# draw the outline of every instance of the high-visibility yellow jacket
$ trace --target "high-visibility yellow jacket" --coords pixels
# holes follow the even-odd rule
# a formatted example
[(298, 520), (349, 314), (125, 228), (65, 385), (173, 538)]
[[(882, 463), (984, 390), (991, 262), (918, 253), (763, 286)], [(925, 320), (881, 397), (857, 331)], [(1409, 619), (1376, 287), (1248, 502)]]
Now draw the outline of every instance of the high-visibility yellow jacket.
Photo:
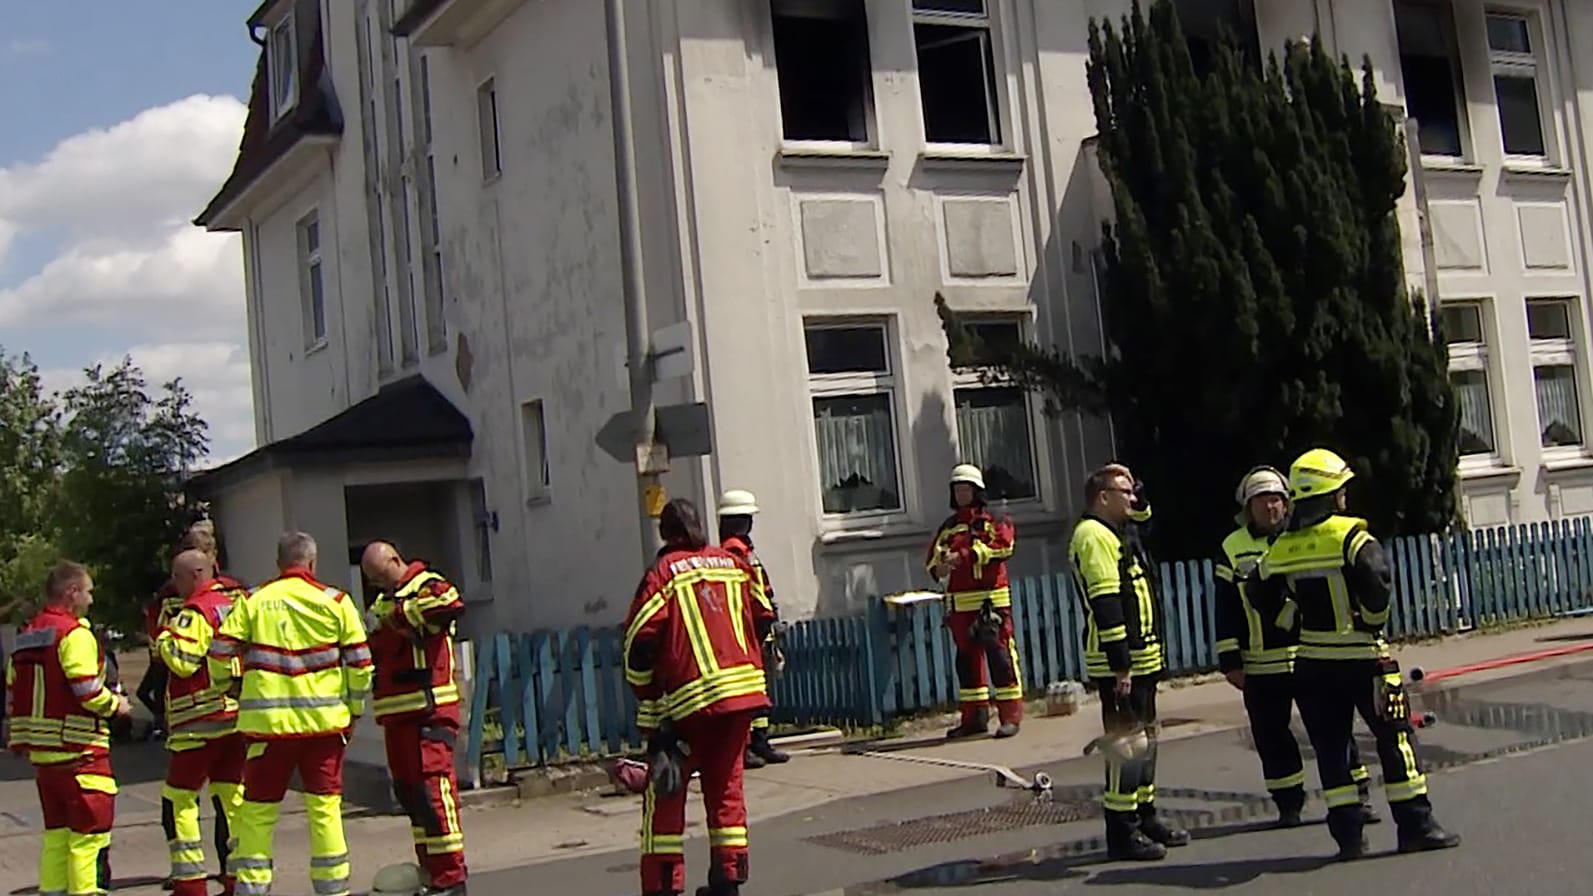
[(122, 699), (107, 686), (104, 654), (88, 622), (59, 607), (46, 607), (19, 633), (6, 670), (9, 710), (9, 749), (26, 754), (32, 763), (44, 765), (69, 761), (84, 755), (107, 755), (111, 738), (106, 720), (115, 713)]
[(1158, 597), (1153, 576), (1145, 557), (1124, 539), (1124, 535), (1102, 519), (1085, 514), (1071, 535), (1069, 553), (1075, 585), (1086, 612), (1084, 639), (1086, 672), (1093, 680), (1111, 677), (1118, 672), (1127, 671), (1136, 677), (1161, 673), (1164, 663)]
[(1378, 659), (1389, 650), (1382, 634), (1391, 614), (1392, 576), (1385, 552), (1368, 532), (1366, 520), (1335, 514), (1308, 525), (1301, 521), (1278, 537), (1259, 565), (1260, 582), (1254, 587), (1255, 603), (1262, 612), (1283, 614), (1287, 597), (1298, 607), (1299, 660), (1361, 661)]
[(234, 605), (210, 645), (209, 656), (224, 661), (240, 657), (244, 675), (236, 730), (253, 738), (279, 738), (322, 735), (344, 731), (363, 713), (372, 678), (372, 660), (361, 615), (355, 601), (339, 589), (318, 582), (307, 569), (290, 568)]
[(236, 728), (238, 704), (233, 688), (241, 672), (240, 659), (220, 660), (209, 657), (208, 653), (216, 631), (245, 592), (233, 580), (213, 579), (202, 584), (163, 628), (156, 641), (157, 651), (171, 673), (167, 685), (166, 717), (172, 736), (169, 746), (175, 741), (190, 740), (204, 741), (232, 734)]

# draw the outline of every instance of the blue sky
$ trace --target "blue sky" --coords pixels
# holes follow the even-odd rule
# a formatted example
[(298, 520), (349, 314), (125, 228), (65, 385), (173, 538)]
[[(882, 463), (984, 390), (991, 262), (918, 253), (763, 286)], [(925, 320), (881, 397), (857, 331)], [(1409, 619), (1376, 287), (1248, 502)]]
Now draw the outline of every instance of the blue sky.
[(107, 3), (102, 0), (5, 0), (0, 11), (0, 129), (0, 347), (13, 354), (29, 351), (55, 384), (65, 385), (80, 366), (130, 353), (156, 380), (182, 374), (212, 423), (213, 453), (225, 459), (253, 446), (243, 322), (241, 265), (234, 237), (209, 235), (184, 225), (227, 175), (241, 132), (243, 105), (259, 54), (243, 23), (258, 0), (159, 0), (149, 3)]

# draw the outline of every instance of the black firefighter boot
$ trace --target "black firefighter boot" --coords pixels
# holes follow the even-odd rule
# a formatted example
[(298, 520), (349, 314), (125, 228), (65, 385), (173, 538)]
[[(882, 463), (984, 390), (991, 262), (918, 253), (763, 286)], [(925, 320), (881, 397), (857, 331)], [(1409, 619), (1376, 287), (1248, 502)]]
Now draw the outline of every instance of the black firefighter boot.
[(1364, 780), (1357, 783), (1359, 799), (1363, 823), (1367, 825), (1380, 824), (1382, 820), (1376, 811), (1372, 799), (1370, 781)]
[(1304, 786), (1296, 786), (1273, 793), (1273, 799), (1278, 809), (1279, 817), (1277, 823), (1277, 828), (1291, 828), (1298, 827), (1303, 823), (1302, 816), (1305, 799)]
[(1349, 861), (1362, 858), (1369, 847), (1363, 833), (1364, 822), (1360, 804), (1331, 807), (1327, 815), (1327, 824), (1330, 833), (1339, 848), (1336, 858), (1341, 861)]
[(1138, 830), (1151, 840), (1165, 847), (1173, 848), (1185, 846), (1190, 842), (1191, 836), (1187, 830), (1169, 825), (1157, 813), (1153, 804), (1139, 805), (1138, 812), (1139, 821)]
[(1393, 803), (1391, 807), (1398, 827), (1397, 841), (1398, 851), (1404, 853), (1439, 850), (1460, 846), (1461, 836), (1446, 831), (1434, 820), (1428, 798), (1423, 794), (1412, 800)]
[(1108, 858), (1114, 860), (1141, 861), (1155, 861), (1164, 859), (1167, 854), (1166, 847), (1150, 838), (1140, 828), (1135, 813), (1107, 811), (1106, 815), (1106, 837)]
[(988, 733), (989, 721), (989, 714), (988, 707), (982, 706), (970, 713), (964, 709), (961, 723), (946, 732), (946, 738), (951, 739), (984, 736)]
[(788, 762), (790, 758), (789, 754), (774, 747), (770, 740), (768, 727), (753, 728), (750, 738), (748, 752), (750, 756), (755, 756), (759, 761), (759, 767), (764, 764), (780, 764)]

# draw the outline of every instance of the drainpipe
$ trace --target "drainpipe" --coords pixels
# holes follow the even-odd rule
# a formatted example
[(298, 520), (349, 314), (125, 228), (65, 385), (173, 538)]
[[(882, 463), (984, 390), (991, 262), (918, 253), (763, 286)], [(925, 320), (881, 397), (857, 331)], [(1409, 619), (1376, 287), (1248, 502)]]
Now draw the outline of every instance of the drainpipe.
[(656, 526), (647, 509), (648, 492), (659, 485), (659, 472), (644, 462), (655, 441), (654, 402), (649, 323), (642, 263), (643, 251), (640, 229), (629, 66), (622, 0), (605, 0), (608, 54), (620, 233), (620, 257), (623, 276), (623, 300), (625, 304), (631, 413), (637, 449), (638, 507), (644, 567), (651, 565), (661, 544)]

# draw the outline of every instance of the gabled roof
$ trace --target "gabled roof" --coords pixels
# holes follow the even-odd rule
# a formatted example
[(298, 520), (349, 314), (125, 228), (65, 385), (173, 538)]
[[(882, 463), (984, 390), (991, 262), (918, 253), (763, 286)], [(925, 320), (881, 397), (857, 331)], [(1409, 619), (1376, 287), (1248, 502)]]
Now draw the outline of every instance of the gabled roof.
[(411, 0), (408, 7), (393, 25), (391, 31), (395, 36), (406, 37), (412, 34), (415, 29), (436, 11), (450, 0)]
[(469, 457), (473, 440), (473, 429), (468, 418), (419, 373), (383, 386), (377, 394), (300, 434), (266, 445), (225, 465), (197, 474), (187, 482), (191, 491), (212, 492), (234, 482), (274, 468), (413, 460), (438, 460)]
[[(293, 0), (295, 15), (300, 23), (297, 28), (300, 42), (297, 103), (289, 113), (273, 124), (271, 118), (267, 49), (262, 48), (252, 86), (244, 130), (234, 168), (226, 182), (194, 221), (198, 226), (209, 226), (221, 212), (271, 166), (303, 138), (316, 135), (339, 136), (344, 128), (342, 114), (325, 60), (324, 29), (317, 0)], [(251, 16), (250, 29), (256, 26), (255, 21), (270, 3)]]

